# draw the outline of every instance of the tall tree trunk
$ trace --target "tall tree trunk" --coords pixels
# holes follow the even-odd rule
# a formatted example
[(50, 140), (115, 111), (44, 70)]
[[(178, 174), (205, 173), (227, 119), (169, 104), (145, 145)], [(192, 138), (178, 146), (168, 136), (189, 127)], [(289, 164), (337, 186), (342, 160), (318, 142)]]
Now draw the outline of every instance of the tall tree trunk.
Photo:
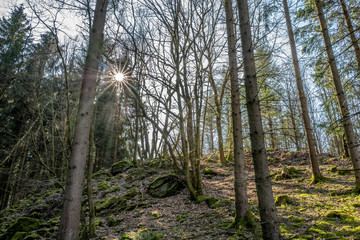
[[(273, 124), (272, 118), (270, 114), (267, 115), (268, 120), (270, 135), (270, 139), (271, 147), (274, 151), (276, 148), (276, 146), (275, 141), (276, 143), (275, 130)], [(270, 108), (268, 108), (269, 113), (270, 112)]]
[(20, 163), (18, 167), (19, 167), (18, 173), (16, 177), (17, 179), (13, 186), (11, 202), (10, 200), (10, 206), (11, 206), (17, 202), (18, 198), (18, 196), (21, 184), (23, 180), (25, 163), (28, 153), (29, 142), (28, 138), (25, 143), (25, 145), (22, 149), (22, 155)]
[(242, 49), (243, 60), (244, 64), (245, 87), (246, 93), (246, 102), (249, 122), (251, 143), (255, 174), (255, 179), (258, 198), (263, 236), (264, 240), (273, 239), (271, 240), (280, 239), (279, 219), (278, 219), (276, 207), (274, 201), (271, 180), (269, 173), (264, 137), (264, 133), (262, 123), (260, 111), (260, 105), (258, 97), (258, 93), (256, 72), (252, 41), (250, 24), (247, 0), (237, 0), (237, 4), (239, 12)]
[(350, 151), (350, 154), (354, 170), (355, 176), (355, 190), (360, 191), (360, 155), (359, 153), (355, 135), (353, 128), (347, 101), (341, 82), (340, 77), (336, 63), (335, 57), (333, 51), (325, 17), (323, 11), (322, 5), (322, 1), (318, 0), (313, 0), (315, 1), (316, 9), (321, 28), (321, 30), (325, 46), (326, 52), (332, 75), (334, 85), (335, 85), (336, 94), (340, 111), (342, 117), (342, 121), (345, 132), (346, 137)]
[[(207, 59), (209, 64), (208, 67), (209, 67), (208, 74), (209, 81), (213, 90), (214, 96), (213, 95), (216, 108), (216, 128), (217, 130), (218, 142), (219, 158), (222, 165), (223, 165), (227, 162), (225, 162), (225, 157), (223, 145), (222, 129), (221, 122), (222, 106), (221, 102), (222, 100), (218, 93), (217, 87), (214, 80), (213, 75), (213, 65), (211, 57), (210, 49), (207, 49), (208, 56)], [(227, 78), (224, 78), (225, 83)]]
[[(118, 146), (119, 136), (119, 131), (121, 108), (121, 93), (118, 93), (117, 91), (116, 96), (115, 108), (114, 125), (114, 138), (113, 159), (113, 163), (114, 165), (117, 161)], [(120, 91), (120, 87), (118, 84), (117, 89), (119, 91)]]
[(205, 125), (208, 109), (209, 93), (209, 85), (208, 83), (206, 90), (207, 88), (206, 93), (206, 97), (203, 116), (202, 124), (203, 122), (202, 126), (201, 147), (200, 152), (202, 156), (203, 153), (204, 146), (205, 140), (205, 131), (206, 123)]
[(287, 0), (283, 0), (283, 4), (285, 15), (288, 35), (289, 37), (289, 41), (291, 49), (292, 57), (293, 64), (295, 75), (299, 98), (300, 102), (303, 121), (305, 127), (305, 131), (308, 145), (309, 152), (311, 164), (313, 176), (313, 182), (316, 183), (321, 177), (321, 173), (319, 167), (318, 160), (316, 156), (315, 146), (315, 142), (311, 126), (310, 118), (309, 116), (306, 97), (304, 93), (303, 82), (301, 76), (298, 58), (295, 44), (295, 40), (292, 27), (291, 20), (288, 7)]
[(300, 147), (299, 140), (298, 131), (296, 125), (296, 115), (295, 106), (293, 106), (291, 97), (289, 92), (287, 93), (288, 97), (289, 105), (290, 114), (290, 118), (292, 126), (292, 128), (294, 135), (294, 141), (296, 148), (297, 151), (300, 151)]
[[(134, 145), (134, 150), (132, 158), (132, 164), (133, 162), (134, 166), (139, 167), (139, 163), (137, 159), (137, 154), (139, 146), (138, 144), (139, 134), (139, 120), (138, 105), (139, 104), (135, 103), (135, 128)], [(141, 155), (140, 156), (141, 158)]]
[(358, 71), (360, 74), (360, 48), (358, 43), (358, 39), (356, 38), (354, 29), (353, 28), (352, 24), (347, 8), (345, 1), (346, 0), (340, 0), (340, 3), (343, 13), (346, 23), (347, 28), (351, 39), (351, 43), (354, 49), (355, 54), (358, 66)]
[(215, 151), (214, 146), (214, 140), (213, 127), (212, 118), (209, 123), (210, 139), (210, 152), (213, 153)]
[(108, 0), (97, 0), (93, 25), (90, 33), (89, 44), (82, 81), (81, 93), (80, 97), (78, 113), (76, 122), (69, 169), (63, 207), (58, 236), (59, 240), (74, 240), (78, 238), (79, 232), (80, 214), (81, 206), (82, 186), (86, 162), (90, 129), (96, 91), (96, 81), (98, 65), (100, 58), (103, 41), (103, 33), (105, 22)]
[(236, 47), (236, 36), (234, 31), (235, 21), (234, 19), (231, 0), (225, 0), (224, 5), (226, 16), (226, 24), (228, 44), (228, 53), (230, 74), (231, 96), (232, 126), (233, 124), (234, 159), (235, 167), (234, 165), (235, 184), (235, 209), (236, 213), (235, 218), (235, 223), (238, 223), (248, 215), (249, 208), (247, 192), (245, 168), (245, 158), (243, 146), (242, 131), (242, 121), (241, 116), (239, 88), (237, 68)]
[(87, 192), (89, 211), (89, 223), (88, 236), (90, 239), (94, 237), (95, 237), (96, 233), (95, 222), (95, 207), (93, 197), (92, 179), (93, 167), (95, 162), (96, 148), (94, 140), (94, 133), (95, 119), (93, 119), (91, 126), (89, 140), (89, 145), (88, 162), (87, 183)]

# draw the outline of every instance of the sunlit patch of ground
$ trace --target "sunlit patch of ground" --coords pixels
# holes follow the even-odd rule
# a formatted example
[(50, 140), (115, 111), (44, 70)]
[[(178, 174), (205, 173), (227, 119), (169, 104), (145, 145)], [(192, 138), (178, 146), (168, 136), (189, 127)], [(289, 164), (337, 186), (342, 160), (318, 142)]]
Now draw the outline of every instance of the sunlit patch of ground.
[[(281, 223), (280, 227), (283, 239), (360, 239), (360, 196), (352, 193), (354, 178), (351, 174), (342, 175), (337, 172), (328, 171), (330, 166), (335, 166), (340, 169), (351, 169), (350, 161), (338, 160), (327, 155), (320, 156), (322, 173), (326, 178), (325, 182), (314, 185), (308, 185), (311, 175), (307, 154), (293, 152), (277, 151), (269, 154), (269, 163), (273, 184), (274, 195), (287, 194), (291, 200), (291, 204), (280, 204), (277, 208)], [(186, 189), (176, 196), (162, 199), (151, 198), (146, 193), (146, 184), (148, 180), (134, 182), (130, 184), (137, 186), (141, 194), (141, 202), (148, 203), (148, 207), (114, 213), (115, 217), (122, 218), (121, 223), (114, 227), (106, 227), (106, 221), (98, 230), (98, 236), (108, 239), (120, 239), (123, 235), (136, 236), (131, 239), (174, 239), (257, 239), (251, 231), (245, 230), (237, 233), (234, 229), (227, 228), (233, 219), (234, 213), (233, 165), (223, 166), (216, 162), (206, 161), (206, 156), (202, 162), (202, 166), (211, 168), (219, 174), (212, 176), (203, 176), (204, 195), (214, 197), (219, 200), (231, 200), (232, 204), (221, 206), (217, 208), (211, 208), (204, 202), (198, 204), (189, 200), (188, 193)], [(247, 163), (248, 193), (252, 211), (258, 216), (257, 200), (253, 169), (250, 156), (247, 156)], [(274, 176), (282, 171), (286, 167), (293, 167), (301, 172), (290, 178), (274, 181)], [(140, 201), (139, 196), (135, 201)]]

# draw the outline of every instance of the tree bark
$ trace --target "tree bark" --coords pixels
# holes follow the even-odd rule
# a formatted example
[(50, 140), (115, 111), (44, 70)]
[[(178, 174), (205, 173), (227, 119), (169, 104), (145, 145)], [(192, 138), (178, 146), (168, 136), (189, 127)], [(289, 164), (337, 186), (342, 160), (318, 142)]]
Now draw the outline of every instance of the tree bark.
[[(220, 96), (219, 96), (216, 84), (215, 83), (213, 76), (213, 65), (211, 57), (210, 49), (207, 49), (207, 53), (208, 55), (207, 59), (209, 63), (208, 68), (209, 66), (208, 75), (209, 81), (213, 90), (215, 106), (216, 106), (216, 126), (218, 138), (218, 142), (219, 158), (222, 165), (226, 164), (225, 157), (223, 144), (222, 129), (221, 123), (222, 105), (222, 97), (220, 93)], [(224, 80), (221, 91), (223, 91), (224, 86), (226, 85), (227, 79), (228, 78), (224, 78)]]
[(232, 0), (225, 0), (224, 5), (226, 16), (226, 25), (228, 40), (228, 52), (230, 76), (231, 94), (231, 104), (233, 132), (234, 152), (234, 159), (235, 167), (234, 165), (235, 184), (235, 208), (236, 214), (235, 219), (235, 223), (238, 223), (247, 216), (246, 215), (249, 210), (246, 182), (245, 165), (245, 158), (243, 146), (242, 131), (242, 123), (240, 105), (240, 100), (238, 79), (236, 51), (236, 36), (234, 30), (235, 23), (233, 15), (232, 4)]
[(95, 208), (93, 196), (92, 179), (93, 168), (94, 166), (96, 154), (96, 148), (94, 140), (94, 135), (95, 119), (93, 119), (91, 126), (89, 140), (89, 146), (88, 161), (87, 182), (87, 193), (89, 209), (89, 223), (88, 236), (90, 239), (94, 237), (95, 237), (96, 233), (95, 220)]
[(346, 137), (350, 151), (350, 154), (354, 170), (355, 176), (355, 189), (360, 191), (360, 156), (353, 127), (352, 122), (350, 118), (350, 114), (346, 97), (343, 89), (335, 59), (329, 34), (325, 17), (323, 11), (323, 5), (322, 1), (318, 0), (314, 0), (319, 21), (324, 42), (327, 56), (330, 67), (339, 107), (345, 132)]
[(351, 43), (354, 49), (355, 54), (358, 66), (358, 71), (360, 74), (360, 48), (358, 43), (358, 39), (356, 38), (352, 24), (347, 8), (345, 1), (346, 0), (340, 0), (340, 4), (342, 9), (346, 24), (351, 40)]
[(305, 130), (308, 146), (310, 158), (312, 170), (314, 182), (322, 176), (320, 171), (315, 149), (315, 141), (313, 135), (309, 114), (308, 112), (307, 101), (306, 97), (304, 93), (303, 82), (301, 76), (298, 58), (295, 44), (295, 40), (292, 27), (291, 20), (288, 7), (287, 0), (283, 0), (283, 5), (285, 13), (286, 22), (289, 39), (290, 46), (291, 48), (292, 58), (296, 81), (298, 92), (301, 108), (303, 121), (305, 128)]
[(69, 172), (67, 178), (67, 182), (62, 213), (59, 230), (58, 237), (59, 240), (70, 240), (77, 239), (79, 234), (79, 230), (81, 203), (82, 192), (87, 153), (88, 151), (88, 143), (92, 116), (96, 91), (96, 82), (98, 63), (100, 58), (103, 41), (103, 36), (108, 0), (97, 0), (96, 4), (94, 20), (92, 30), (90, 33), (89, 44), (82, 81), (80, 99), (72, 147)]
[(117, 161), (118, 148), (119, 134), (121, 108), (121, 100), (120, 85), (117, 85), (116, 90), (120, 92), (116, 92), (115, 108), (114, 125), (114, 140), (113, 157), (113, 163), (114, 165)]
[(247, 0), (237, 0), (240, 22), (240, 28), (243, 60), (244, 64), (245, 87), (246, 93), (246, 101), (249, 123), (252, 154), (254, 164), (256, 188), (258, 197), (263, 239), (280, 239), (280, 235), (279, 222), (273, 196), (272, 188), (267, 159), (266, 148), (265, 149), (264, 134), (260, 111), (260, 105), (258, 97), (258, 91), (255, 64), (252, 41), (250, 24)]

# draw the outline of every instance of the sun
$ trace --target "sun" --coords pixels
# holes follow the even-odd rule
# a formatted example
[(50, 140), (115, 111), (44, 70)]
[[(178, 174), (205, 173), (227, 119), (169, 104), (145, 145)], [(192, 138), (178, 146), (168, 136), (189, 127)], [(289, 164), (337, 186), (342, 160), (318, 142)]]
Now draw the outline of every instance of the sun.
[(114, 80), (118, 82), (120, 82), (124, 81), (125, 77), (125, 74), (120, 72), (116, 73), (114, 75)]

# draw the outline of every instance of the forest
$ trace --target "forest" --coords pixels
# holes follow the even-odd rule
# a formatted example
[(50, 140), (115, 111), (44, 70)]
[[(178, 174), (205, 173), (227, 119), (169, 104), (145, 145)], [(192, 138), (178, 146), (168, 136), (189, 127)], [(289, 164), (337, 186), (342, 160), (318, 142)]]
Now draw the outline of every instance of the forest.
[(360, 0), (66, 0), (3, 0), (0, 6), (0, 240), (53, 239), (63, 240), (90, 239), (108, 240), (123, 239), (141, 240), (174, 239), (353, 239), (360, 239), (360, 11)]

